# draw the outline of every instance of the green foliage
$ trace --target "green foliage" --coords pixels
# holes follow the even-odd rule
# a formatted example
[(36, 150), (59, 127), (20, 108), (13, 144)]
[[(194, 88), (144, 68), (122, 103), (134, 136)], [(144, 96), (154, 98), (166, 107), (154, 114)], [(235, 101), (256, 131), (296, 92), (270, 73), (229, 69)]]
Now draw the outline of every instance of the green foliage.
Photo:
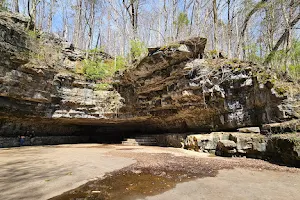
[(3, 11), (7, 11), (9, 10), (5, 7), (1, 7), (0, 5), (0, 12)]
[(283, 49), (276, 51), (272, 59), (272, 62), (275, 67), (276, 65), (279, 71), (280, 72), (284, 72), (288, 71), (290, 76), (295, 80), (299, 80), (300, 78), (300, 41), (294, 40), (292, 44), (292, 47), (287, 51), (284, 49)]
[(262, 62), (262, 58), (259, 55), (259, 47), (255, 44), (251, 44), (249, 45), (244, 47), (244, 51), (245, 49), (248, 53), (247, 54), (247, 60), (257, 63), (261, 63)]
[(140, 59), (140, 58), (148, 53), (148, 49), (146, 47), (144, 43), (138, 40), (131, 40), (130, 43), (130, 53), (133, 59), (135, 60)]
[(30, 52), (29, 55), (30, 57), (38, 61), (45, 61), (45, 55), (41, 53)]
[(37, 39), (39, 34), (37, 31), (29, 30), (27, 30), (27, 32), (30, 38), (35, 39)]
[(291, 51), (290, 56), (291, 59), (293, 64), (289, 66), (289, 70), (291, 74), (294, 78), (300, 79), (300, 41), (294, 40), (293, 43)]
[(117, 56), (115, 60), (114, 59), (115, 71), (125, 70), (123, 69), (125, 69), (127, 64), (127, 59), (126, 61), (125, 57), (121, 56)]
[(291, 59), (296, 61), (299, 62), (300, 60), (300, 41), (294, 40), (292, 45), (291, 54)]
[(0, 12), (3, 11), (8, 11), (7, 6), (5, 2), (6, 1), (2, 2), (1, 1), (2, 1), (4, 0), (0, 0), (0, 8)]
[(96, 48), (88, 50), (88, 52), (92, 54), (95, 53), (95, 54), (100, 53), (104, 53), (105, 51), (104, 52), (104, 48), (102, 45), (100, 48)]
[(189, 24), (189, 20), (187, 14), (183, 12), (179, 13), (179, 14), (176, 21), (173, 23), (178, 26), (179, 30), (180, 29), (183, 27), (188, 25)]
[(290, 75), (295, 78), (298, 79), (300, 78), (300, 63), (296, 65), (290, 65), (289, 68)]
[(95, 85), (94, 90), (99, 91), (103, 91), (107, 90), (112, 87), (110, 84), (106, 83), (99, 83)]
[(87, 59), (83, 61), (83, 72), (87, 79), (93, 81), (106, 79), (112, 77), (116, 71), (122, 70), (126, 68), (126, 61), (124, 57), (119, 56), (114, 60), (110, 60), (100, 61)]
[(179, 48), (180, 46), (180, 44), (178, 43), (170, 43), (168, 44), (163, 46), (158, 50), (162, 50), (163, 51), (169, 49), (175, 48)]
[(88, 80), (100, 80), (112, 74), (112, 69), (108, 68), (111, 67), (105, 63), (101, 61), (95, 61), (88, 59), (87, 59), (82, 62), (84, 62), (83, 69), (85, 75)]

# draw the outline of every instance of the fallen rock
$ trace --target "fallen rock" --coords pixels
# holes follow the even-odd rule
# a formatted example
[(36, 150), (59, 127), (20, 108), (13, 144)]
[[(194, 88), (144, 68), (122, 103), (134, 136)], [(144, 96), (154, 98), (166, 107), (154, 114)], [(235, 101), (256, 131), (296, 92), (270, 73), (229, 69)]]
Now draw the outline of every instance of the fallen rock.
[(296, 133), (292, 134), (286, 134), (274, 135), (269, 139), (267, 144), (266, 147), (267, 151), (267, 155), (271, 160), (291, 166), (300, 167), (300, 133)]
[(286, 122), (276, 123), (264, 124), (262, 127), (263, 130), (268, 133), (280, 133), (291, 132), (295, 132), (300, 131), (300, 119), (292, 119), (294, 120), (284, 121)]
[(230, 140), (220, 140), (217, 144), (216, 151), (216, 155), (223, 156), (231, 156), (235, 154), (236, 152), (236, 148), (237, 146), (235, 142)]
[(260, 133), (260, 128), (258, 127), (246, 127), (244, 128), (239, 128), (238, 131), (242, 133)]

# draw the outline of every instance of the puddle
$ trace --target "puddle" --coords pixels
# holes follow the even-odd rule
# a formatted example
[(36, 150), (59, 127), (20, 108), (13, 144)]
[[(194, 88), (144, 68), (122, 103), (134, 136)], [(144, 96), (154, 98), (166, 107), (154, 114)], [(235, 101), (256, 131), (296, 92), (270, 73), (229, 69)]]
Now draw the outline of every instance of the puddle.
[(217, 176), (217, 170), (212, 170), (210, 169), (195, 173), (179, 170), (175, 171), (165, 170), (161, 170), (146, 168), (138, 168), (140, 169), (128, 170), (123, 170), (112, 173), (107, 175), (102, 179), (90, 182), (75, 189), (53, 198), (51, 200), (116, 200), (130, 200), (144, 198), (148, 196), (156, 195), (162, 193), (175, 187), (177, 183), (189, 181), (198, 178), (210, 176), (208, 177)]

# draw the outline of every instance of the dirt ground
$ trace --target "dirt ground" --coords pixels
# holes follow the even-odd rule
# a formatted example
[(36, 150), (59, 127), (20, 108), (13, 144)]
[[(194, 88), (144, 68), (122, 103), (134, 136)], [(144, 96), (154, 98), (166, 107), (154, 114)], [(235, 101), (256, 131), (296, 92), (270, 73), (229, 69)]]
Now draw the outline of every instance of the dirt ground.
[(215, 157), (205, 154), (181, 149), (153, 147), (87, 144), (67, 145), (36, 147), (27, 147), (7, 149), (0, 149), (0, 199), (50, 199), (56, 200), (73, 199), (116, 199), (120, 200), (137, 199), (208, 199), (212, 200), (225, 199), (300, 199), (300, 169), (290, 168), (276, 165), (260, 160), (241, 158), (225, 158)]

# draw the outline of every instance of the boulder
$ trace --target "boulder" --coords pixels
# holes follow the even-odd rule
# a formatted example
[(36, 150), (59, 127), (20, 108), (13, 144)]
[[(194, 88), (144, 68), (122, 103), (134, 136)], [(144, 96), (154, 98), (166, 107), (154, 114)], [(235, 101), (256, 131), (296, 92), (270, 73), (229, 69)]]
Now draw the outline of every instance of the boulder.
[(268, 141), (266, 147), (266, 153), (267, 155), (271, 160), (291, 166), (300, 167), (300, 133), (298, 132), (299, 133), (287, 134), (273, 135)]
[(202, 151), (214, 152), (216, 149), (218, 141), (223, 140), (228, 140), (229, 138), (229, 133), (219, 132), (212, 132), (214, 133), (206, 134), (200, 134), (188, 135), (186, 138), (185, 143), (185, 147), (189, 149), (195, 149)]
[(236, 149), (237, 145), (234, 141), (228, 140), (220, 140), (217, 144), (216, 151), (216, 155), (223, 156), (231, 156), (235, 154), (236, 154)]
[(251, 157), (261, 157), (265, 154), (266, 148), (266, 143), (267, 139), (265, 136), (258, 134), (247, 134), (236, 132), (213, 132), (209, 134), (200, 134), (188, 135), (185, 141), (185, 147), (189, 149), (196, 149), (205, 152), (211, 152), (209, 153), (217, 152), (218, 155), (224, 155), (228, 156), (237, 155), (241, 155)]

